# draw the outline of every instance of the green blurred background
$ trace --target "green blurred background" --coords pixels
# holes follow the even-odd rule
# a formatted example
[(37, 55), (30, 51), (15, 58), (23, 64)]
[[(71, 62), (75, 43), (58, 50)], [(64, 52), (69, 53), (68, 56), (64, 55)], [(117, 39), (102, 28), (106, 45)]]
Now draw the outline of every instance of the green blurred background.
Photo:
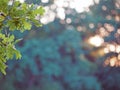
[(120, 35), (120, 0), (26, 0), (26, 2), (30, 4), (33, 3), (37, 5), (41, 5), (45, 7), (46, 12), (44, 16), (40, 20), (43, 24), (42, 28), (37, 28), (33, 25), (31, 32), (25, 32), (20, 34), (19, 32), (15, 32), (16, 36), (20, 38), (23, 37), (25, 38), (17, 44), (17, 48), (21, 51), (22, 59), (17, 61), (13, 60), (8, 62), (7, 75), (0, 75), (0, 90), (120, 90), (120, 66), (119, 68), (120, 63), (119, 58), (120, 60), (120, 54), (119, 56), (120, 48), (120, 39), (119, 41)]

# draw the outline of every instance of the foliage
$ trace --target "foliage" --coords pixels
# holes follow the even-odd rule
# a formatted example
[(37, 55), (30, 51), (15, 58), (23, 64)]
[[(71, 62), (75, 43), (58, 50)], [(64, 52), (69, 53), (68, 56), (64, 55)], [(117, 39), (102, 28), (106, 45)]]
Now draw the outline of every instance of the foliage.
[[(25, 39), (18, 43), (19, 46), (17, 48), (22, 52), (23, 56), (23, 60), (18, 63), (20, 61), (11, 61), (7, 63), (9, 64), (8, 73), (10, 75), (7, 75), (0, 80), (0, 87), (4, 90), (9, 90), (11, 87), (11, 90), (40, 90), (38, 89), (45, 90), (54, 90), (52, 89), (61, 90), (119, 90), (120, 88), (120, 84), (119, 86), (120, 80), (120, 71), (119, 73), (120, 69), (119, 67), (110, 67), (108, 66), (104, 67), (103, 64), (106, 57), (112, 56), (113, 53), (98, 58), (97, 53), (97, 49), (101, 49), (101, 47), (99, 48), (92, 47), (84, 42), (89, 37), (94, 35), (99, 34), (100, 28), (104, 29), (104, 31), (108, 31), (109, 35), (104, 37), (105, 43), (113, 43), (114, 41), (119, 44), (120, 43), (118, 39), (120, 39), (118, 37), (114, 38), (115, 33), (119, 36), (116, 32), (117, 31), (118, 33), (120, 20), (119, 17), (119, 9), (114, 8), (113, 2), (118, 8), (120, 3), (115, 3), (115, 2), (120, 0), (99, 0), (100, 2), (99, 3), (92, 6), (90, 6), (90, 12), (83, 12), (78, 14), (73, 10), (67, 8), (65, 12), (69, 11), (73, 13), (71, 13), (66, 15), (66, 18), (68, 18), (72, 20), (70, 24), (66, 23), (66, 19), (59, 22), (58, 18), (53, 22), (49, 24), (43, 26), (41, 31), (41, 28), (33, 27), (33, 29), (38, 29), (39, 31), (40, 32), (32, 30), (28, 35), (25, 35)], [(110, 25), (114, 27), (115, 27), (115, 31), (111, 32), (104, 26), (106, 25)], [(94, 51), (93, 55), (91, 53)], [(29, 0), (27, 1), (31, 1), (33, 0)], [(104, 33), (102, 32), (102, 34), (106, 34)], [(16, 33), (17, 35), (20, 33)], [(62, 22), (62, 24), (59, 23)]]
[[(13, 87), (17, 89), (18, 90), (19, 86), (21, 86), (21, 88), (19, 89), (26, 90), (35, 90), (33, 89), (39, 90), (39, 89), (43, 90), (47, 89), (48, 90), (55, 90), (53, 89), (60, 90), (75, 90), (73, 89), (80, 90), (78, 89), (85, 90), (90, 90), (88, 89), (95, 90), (100, 90), (101, 87), (100, 86), (99, 81), (98, 83), (97, 78), (92, 76), (94, 73), (96, 69), (96, 65), (85, 58), (83, 58), (79, 57), (80, 54), (85, 52), (81, 49), (81, 40), (80, 33), (77, 33), (79, 32), (75, 30), (71, 30), (67, 29), (68, 30), (64, 30), (60, 33), (54, 36), (54, 35), (50, 38), (48, 35), (52, 32), (48, 32), (48, 30), (45, 35), (48, 37), (46, 37), (36, 38), (24, 41), (23, 45), (18, 47), (21, 51), (23, 55), (23, 59), (20, 64), (19, 62), (12, 64), (14, 63), (9, 62), (9, 68), (8, 68), (11, 73), (12, 70), (15, 76), (16, 76), (16, 80), (13, 81), (13, 83), (17, 83)], [(35, 84), (36, 82), (37, 84), (37, 85)], [(70, 34), (72, 33), (73, 35)], [(22, 44), (17, 44), (20, 45)], [(72, 66), (72, 71), (71, 69)]]
[(16, 39), (16, 36), (14, 36), (13, 31), (18, 30), (21, 32), (24, 32), (26, 30), (30, 30), (32, 26), (32, 24), (33, 24), (38, 27), (42, 25), (40, 24), (39, 19), (41, 19), (36, 17), (40, 16), (39, 17), (43, 15), (44, 11), (43, 7), (37, 7), (33, 4), (30, 5), (26, 3), (20, 3), (19, 1), (15, 0), (12, 1), (8, 0), (0, 0), (1, 4), (0, 2), (0, 31), (1, 29), (0, 34), (0, 51), (1, 49), (0, 54), (0, 71), (4, 74), (6, 74), (5, 70), (7, 66), (5, 65), (7, 64), (5, 64), (7, 60), (12, 59), (13, 59), (15, 54), (16, 58), (16, 59), (20, 59), (21, 57), (21, 53), (20, 55), (19, 49), (18, 51), (15, 47), (15, 44), (20, 41), (20, 39)]

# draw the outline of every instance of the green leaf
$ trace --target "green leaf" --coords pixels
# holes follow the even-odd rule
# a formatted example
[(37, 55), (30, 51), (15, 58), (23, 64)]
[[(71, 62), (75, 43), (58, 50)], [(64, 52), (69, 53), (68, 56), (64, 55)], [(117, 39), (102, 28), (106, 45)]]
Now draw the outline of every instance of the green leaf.
[(15, 38), (14, 34), (13, 36), (12, 34), (9, 38), (9, 42), (13, 42)]
[(37, 8), (35, 11), (34, 9), (34, 14), (38, 15), (37, 14), (43, 15), (45, 12), (45, 11), (43, 7), (41, 7)]
[(20, 3), (19, 1), (15, 0), (14, 1), (13, 5), (8, 5), (8, 2), (11, 0), (0, 0), (0, 13), (4, 14), (2, 15), (0, 15), (0, 70), (4, 75), (6, 74), (5, 70), (7, 66), (6, 63), (9, 60), (14, 58), (19, 59), (21, 59), (21, 56), (20, 51), (15, 48), (15, 44), (21, 40), (22, 39), (15, 40), (16, 38), (16, 36), (9, 34), (11, 33), (15, 31), (16, 30), (20, 30), (18, 31), (22, 32), (26, 30), (30, 30), (32, 26), (33, 23), (36, 26), (41, 26), (40, 21), (35, 19), (36, 15), (43, 15), (45, 11), (43, 7), (40, 7), (36, 8), (33, 3), (31, 6), (25, 2), (26, 3)]
[(15, 44), (21, 41), (22, 40), (24, 40), (22, 38), (20, 39), (15, 40), (14, 44)]
[(21, 59), (22, 55), (21, 57), (20, 51), (16, 50), (15, 49), (16, 59)]
[(26, 21), (22, 24), (24, 24), (24, 29), (29, 30), (30, 30), (32, 26), (30, 22), (26, 22)]
[(5, 75), (6, 75), (6, 71), (5, 70), (7, 67), (8, 66), (4, 64), (6, 63), (3, 63), (0, 59), (0, 71)]

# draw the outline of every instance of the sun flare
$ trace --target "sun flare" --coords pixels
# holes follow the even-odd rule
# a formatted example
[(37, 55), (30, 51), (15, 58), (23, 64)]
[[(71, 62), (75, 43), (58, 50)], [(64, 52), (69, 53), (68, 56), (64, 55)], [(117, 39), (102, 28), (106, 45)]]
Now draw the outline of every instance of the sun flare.
[(98, 47), (102, 45), (104, 43), (104, 39), (98, 35), (94, 35), (96, 36), (90, 37), (89, 42), (91, 44), (94, 46)]

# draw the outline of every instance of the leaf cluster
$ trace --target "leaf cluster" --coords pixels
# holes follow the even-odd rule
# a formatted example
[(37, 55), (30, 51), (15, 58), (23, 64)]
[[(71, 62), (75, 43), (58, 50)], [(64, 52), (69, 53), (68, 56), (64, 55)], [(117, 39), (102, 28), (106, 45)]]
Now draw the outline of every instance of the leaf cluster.
[[(10, 28), (8, 29), (12, 31), (16, 30), (20, 30), (22, 32), (26, 30), (30, 30), (32, 26), (33, 22), (35, 24), (33, 25), (40, 26), (41, 26), (40, 21), (36, 19), (36, 17), (37, 15), (42, 16), (44, 12), (44, 11), (43, 7), (36, 7), (36, 6), (32, 4), (30, 5), (25, 3), (21, 3), (18, 1), (14, 1), (12, 5), (10, 5), (6, 4), (6, 3), (10, 3), (8, 2), (10, 1), (6, 0), (3, 2), (1, 1), (2, 3), (0, 5), (0, 13), (4, 15), (1, 15), (0, 18), (0, 25), (5, 27)], [(5, 2), (5, 5), (3, 7), (4, 2)]]
[(16, 49), (14, 44), (19, 40), (15, 40), (15, 39), (14, 35), (8, 36), (6, 37), (4, 34), (0, 33), (0, 71), (4, 74), (6, 74), (5, 70), (7, 66), (6, 64), (5, 64), (7, 60), (15, 58), (13, 57), (16, 56), (16, 59), (20, 59), (21, 57), (21, 56), (20, 52)]
[[(30, 30), (33, 24), (38, 27), (41, 26), (40, 20), (39, 20), (44, 13), (46, 11), (42, 8), (44, 7), (38, 6), (40, 7), (33, 5), (35, 4), (32, 4), (30, 5), (24, 2), (25, 3), (21, 3), (17, 0), (0, 0), (0, 71), (4, 74), (6, 74), (5, 70), (7, 66), (5, 63), (8, 61), (6, 60), (13, 59), (16, 55), (16, 59), (20, 59), (21, 57), (21, 53), (20, 55), (19, 49), (18, 51), (15, 47), (15, 45), (19, 40), (20, 39), (16, 40), (16, 38), (13, 33), (11, 36), (11, 32), (12, 32), (16, 30), (20, 30), (18, 31), (23, 32), (26, 30)], [(39, 16), (39, 18), (35, 18), (37, 17)]]

